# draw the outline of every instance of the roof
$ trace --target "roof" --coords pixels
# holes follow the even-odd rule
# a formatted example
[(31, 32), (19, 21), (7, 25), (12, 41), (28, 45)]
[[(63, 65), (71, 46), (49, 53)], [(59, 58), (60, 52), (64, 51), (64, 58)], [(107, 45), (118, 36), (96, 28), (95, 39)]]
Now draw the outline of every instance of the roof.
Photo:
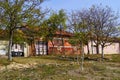
[[(66, 30), (57, 30), (54, 35), (56, 36), (60, 36), (69, 37), (73, 36), (73, 33), (65, 31)], [(37, 32), (41, 30), (44, 30), (40, 27), (33, 27), (29, 28), (28, 26), (26, 27), (24, 27), (26, 28), (22, 30), (26, 30), (34, 32)], [(47, 28), (43, 28), (46, 30), (47, 30)]]
[(68, 32), (63, 30), (61, 31), (60, 30), (56, 31), (56, 34), (54, 35), (58, 36), (71, 37), (73, 36), (73, 33)]

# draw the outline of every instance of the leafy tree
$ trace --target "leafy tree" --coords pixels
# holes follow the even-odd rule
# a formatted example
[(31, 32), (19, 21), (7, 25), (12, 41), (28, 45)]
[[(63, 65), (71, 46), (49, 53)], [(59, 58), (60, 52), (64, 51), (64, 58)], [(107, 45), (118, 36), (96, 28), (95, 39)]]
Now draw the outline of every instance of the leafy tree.
[[(57, 31), (59, 31), (61, 27), (59, 26), (63, 26), (65, 29), (66, 25), (66, 12), (65, 14), (64, 10), (59, 10), (59, 12), (58, 13), (54, 12), (52, 13), (48, 19), (43, 22), (42, 26), (42, 30), (43, 30), (40, 34), (44, 35), (43, 36), (47, 41), (50, 40), (53, 46), (53, 49), (54, 47), (54, 43), (53, 43), (56, 32)], [(62, 41), (62, 45), (64, 46), (63, 38), (61, 39)], [(52, 52), (54, 52), (54, 49), (53, 50), (52, 48)], [(61, 37), (61, 36), (60, 35), (60, 37)]]
[(42, 11), (40, 5), (46, 0), (0, 0), (0, 27), (3, 29), (8, 30), (9, 40), (8, 58), (11, 62), (12, 58), (11, 53), (11, 48), (13, 40), (13, 34), (15, 33), (16, 29), (19, 29), (27, 25), (29, 26), (38, 25), (39, 25), (41, 21), (45, 15), (46, 11)]

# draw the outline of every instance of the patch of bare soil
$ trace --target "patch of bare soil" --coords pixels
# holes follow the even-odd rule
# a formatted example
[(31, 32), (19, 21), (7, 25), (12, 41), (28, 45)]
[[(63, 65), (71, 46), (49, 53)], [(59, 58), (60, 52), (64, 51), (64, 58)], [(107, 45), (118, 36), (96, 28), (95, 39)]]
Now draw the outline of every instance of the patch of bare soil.
[[(79, 69), (75, 69), (77, 70), (72, 70), (68, 71), (68, 74), (72, 76), (81, 77), (87, 78), (85, 79), (87, 80), (95, 80), (95, 78), (93, 75), (90, 75), (92, 74), (87, 71), (86, 70), (82, 71)], [(94, 78), (94, 79), (93, 79), (93, 78)]]
[(13, 61), (10, 65), (4, 66), (0, 66), (0, 71), (3, 71), (7, 69), (9, 70), (14, 69), (21, 69), (33, 67), (36, 67), (37, 63), (33, 63), (29, 64), (31, 63), (27, 64), (22, 64), (14, 62)]

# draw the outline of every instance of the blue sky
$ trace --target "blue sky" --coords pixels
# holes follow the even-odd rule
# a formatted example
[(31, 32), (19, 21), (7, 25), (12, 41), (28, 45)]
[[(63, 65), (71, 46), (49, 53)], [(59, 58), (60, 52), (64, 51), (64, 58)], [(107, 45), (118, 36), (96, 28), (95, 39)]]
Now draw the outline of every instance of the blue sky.
[(47, 8), (45, 7), (50, 8), (56, 11), (57, 11), (61, 9), (64, 9), (68, 11), (75, 10), (80, 10), (84, 8), (88, 8), (92, 6), (93, 4), (98, 5), (101, 3), (103, 6), (107, 6), (106, 5), (112, 8), (114, 12), (115, 11), (119, 11), (120, 13), (120, 0), (49, 0), (45, 2), (42, 4), (42, 7)]

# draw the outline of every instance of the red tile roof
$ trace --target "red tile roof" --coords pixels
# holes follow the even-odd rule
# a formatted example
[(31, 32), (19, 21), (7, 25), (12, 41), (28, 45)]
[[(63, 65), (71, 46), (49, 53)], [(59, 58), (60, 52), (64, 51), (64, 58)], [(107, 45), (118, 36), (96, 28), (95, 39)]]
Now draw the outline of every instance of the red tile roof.
[(72, 33), (65, 31), (61, 30), (63, 31), (56, 31), (56, 34), (54, 35), (59, 35), (66, 36), (70, 37), (73, 36), (73, 33)]

